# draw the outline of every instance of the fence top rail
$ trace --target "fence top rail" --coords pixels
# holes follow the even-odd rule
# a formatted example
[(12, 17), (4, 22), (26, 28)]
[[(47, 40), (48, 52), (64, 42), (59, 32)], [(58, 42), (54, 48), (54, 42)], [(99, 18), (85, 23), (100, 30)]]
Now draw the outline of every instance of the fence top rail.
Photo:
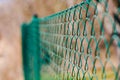
[(47, 20), (54, 17), (58, 16), (63, 14), (76, 8), (80, 6), (81, 8), (83, 4), (90, 4), (88, 2), (84, 1), (82, 1), (82, 2), (73, 6), (69, 8), (56, 13), (45, 17), (39, 18), (39, 20), (43, 20), (41, 21)]
[[(88, 11), (88, 7), (89, 5), (93, 7), (95, 10), (97, 7), (98, 3), (103, 3), (105, 7), (105, 12), (108, 12), (108, 5), (107, 0), (82, 0), (82, 2), (80, 2), (80, 3), (73, 6), (72, 7), (62, 11), (56, 13), (45, 17), (39, 18), (37, 19), (41, 22), (45, 22), (48, 21), (52, 19), (52, 20), (55, 19), (56, 19), (56, 16), (58, 18), (62, 16), (63, 17), (64, 15), (66, 18), (66, 14), (68, 15), (69, 14), (70, 15), (72, 12), (74, 16), (75, 15), (75, 11), (78, 7), (79, 8), (78, 12), (79, 11), (79, 15), (83, 14), (81, 13), (80, 12), (81, 12), (81, 8), (86, 11)], [(86, 17), (87, 19), (87, 15), (86, 13)], [(94, 13), (97, 14), (97, 12)], [(69, 16), (67, 16), (67, 17), (71, 17)], [(62, 19), (64, 18), (60, 18)]]

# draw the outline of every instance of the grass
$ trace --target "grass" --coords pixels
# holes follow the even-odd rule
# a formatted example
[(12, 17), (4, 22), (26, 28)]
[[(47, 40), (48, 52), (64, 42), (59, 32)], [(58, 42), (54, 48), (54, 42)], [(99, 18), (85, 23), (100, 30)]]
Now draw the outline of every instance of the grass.
[(55, 80), (55, 77), (50, 75), (49, 73), (42, 73), (41, 76), (41, 80)]
[(57, 80), (55, 78), (55, 74), (52, 70), (52, 69), (49, 68), (51, 67), (44, 65), (42, 66), (41, 75), (41, 80)]
[[(50, 67), (46, 66), (43, 66), (42, 70), (41, 71), (41, 80), (62, 80), (59, 78), (62, 78), (62, 76), (60, 76), (54, 73), (54, 71), (52, 71)], [(106, 75), (106, 79), (104, 80), (113, 80), (115, 77), (114, 73), (110, 70), (108, 71), (107, 71)], [(94, 76), (92, 80), (103, 80), (102, 77), (102, 71), (98, 71), (95, 76)], [(76, 80), (76, 78), (75, 77), (71, 77), (69, 74), (69, 79), (64, 79), (67, 80)], [(82, 80), (90, 80), (89, 76), (88, 76), (86, 72), (86, 75), (84, 79)], [(91, 73), (90, 76), (92, 75)], [(81, 76), (82, 76), (82, 75), (81, 74)], [(56, 77), (55, 78), (55, 76), (56, 76)], [(96, 76), (98, 77), (95, 77)], [(65, 78), (66, 78), (66, 77), (65, 76)], [(80, 80), (80, 79), (79, 78), (79, 80)]]

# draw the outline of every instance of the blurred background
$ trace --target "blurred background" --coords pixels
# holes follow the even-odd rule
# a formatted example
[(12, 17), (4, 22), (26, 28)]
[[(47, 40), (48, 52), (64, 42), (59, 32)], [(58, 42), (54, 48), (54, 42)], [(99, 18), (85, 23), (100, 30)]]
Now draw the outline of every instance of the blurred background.
[[(31, 19), (34, 14), (38, 14), (39, 17), (42, 17), (47, 16), (65, 9), (70, 7), (73, 6), (73, 5), (81, 2), (81, 0), (0, 0), (0, 80), (23, 80), (22, 62), (21, 47), (21, 25), (23, 22), (27, 22), (31, 20)], [(113, 3), (110, 3), (112, 8), (114, 8), (114, 7)], [(111, 15), (113, 13), (114, 11), (111, 11)]]
[(62, 0), (0, 0), (0, 80), (23, 80), (22, 62), (21, 47), (21, 33), (20, 28), (21, 30), (21, 24), (24, 22), (29, 22), (33, 14), (38, 14), (39, 17), (42, 17), (47, 16), (54, 13), (65, 9), (75, 4), (80, 2), (80, 0), (76, 1)]

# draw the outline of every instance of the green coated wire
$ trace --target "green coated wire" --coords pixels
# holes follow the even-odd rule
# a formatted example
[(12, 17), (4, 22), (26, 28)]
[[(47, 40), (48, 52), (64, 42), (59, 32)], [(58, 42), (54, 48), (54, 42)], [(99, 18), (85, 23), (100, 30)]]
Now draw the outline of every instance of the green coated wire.
[[(28, 24), (24, 24), (22, 27), (22, 35), (23, 65), (25, 77), (25, 80), (40, 80), (40, 75), (41, 65), (45, 63), (47, 63), (50, 68), (57, 74), (53, 76), (58, 80), (108, 80), (110, 79), (115, 80), (119, 80), (120, 78), (120, 64), (119, 60), (117, 61), (115, 60), (120, 57), (119, 52), (117, 54), (117, 49), (120, 49), (120, 37), (115, 33), (118, 33), (116, 23), (113, 16), (109, 14), (108, 7), (108, 0), (85, 0), (80, 3), (70, 8), (54, 14), (43, 18), (38, 18), (34, 17), (32, 21)], [(104, 24), (109, 23), (112, 29), (112, 33), (115, 34), (110, 36), (108, 33), (109, 40), (106, 36), (106, 32), (105, 27), (108, 26)], [(102, 5), (105, 8), (102, 14), (100, 14), (97, 7), (98, 5)], [(115, 46), (116, 44), (116, 50), (112, 50), (114, 44)], [(112, 56), (116, 55), (116, 59), (112, 57)], [(114, 61), (116, 61), (117, 65), (114, 64)], [(117, 41), (117, 44), (114, 43), (114, 41)], [(108, 18), (108, 21), (105, 20)]]

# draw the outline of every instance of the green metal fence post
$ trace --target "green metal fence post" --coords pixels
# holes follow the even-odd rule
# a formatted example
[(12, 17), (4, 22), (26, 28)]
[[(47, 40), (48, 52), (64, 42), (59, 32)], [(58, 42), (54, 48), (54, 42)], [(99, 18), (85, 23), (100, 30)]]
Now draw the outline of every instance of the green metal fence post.
[(25, 80), (40, 80), (40, 64), (39, 60), (40, 62), (39, 57), (40, 52), (39, 49), (39, 43), (38, 45), (39, 39), (39, 23), (37, 19), (37, 17), (33, 17), (33, 19), (31, 23), (27, 24), (23, 24), (22, 27), (22, 47), (23, 63), (23, 67)]

